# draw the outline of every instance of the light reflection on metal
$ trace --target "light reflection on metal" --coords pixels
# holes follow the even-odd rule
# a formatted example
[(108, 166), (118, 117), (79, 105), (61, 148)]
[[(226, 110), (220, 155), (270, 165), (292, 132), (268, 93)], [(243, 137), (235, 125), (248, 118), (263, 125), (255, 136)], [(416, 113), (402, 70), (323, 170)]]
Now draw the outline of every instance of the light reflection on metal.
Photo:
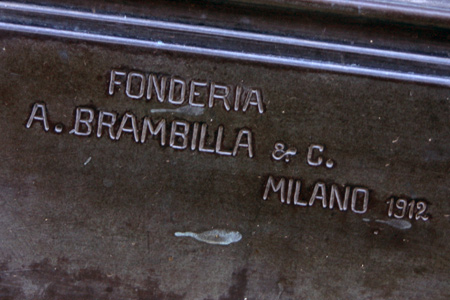
[[(73, 18), (83, 21), (91, 21), (98, 25), (105, 23), (125, 24), (133, 26), (144, 27), (177, 32), (183, 34), (193, 34), (200, 41), (200, 45), (190, 45), (188, 41), (168, 40), (154, 40), (150, 37), (128, 37), (126, 32), (120, 36), (117, 32), (100, 33), (93, 29), (79, 31), (74, 24), (64, 29), (50, 27), (53, 23), (47, 19), (44, 25), (39, 23), (29, 25), (0, 21), (0, 29), (4, 30), (52, 36), (97, 42), (132, 46), (220, 57), (242, 60), (314, 69), (367, 76), (433, 84), (438, 85), (450, 86), (450, 78), (447, 72), (440, 76), (436, 74), (434, 66), (450, 66), (450, 58), (412, 53), (310, 40), (211, 27), (137, 18), (133, 17), (86, 12), (27, 4), (4, 2), (0, 4), (2, 10), (14, 12), (35, 13), (40, 19), (44, 16), (53, 16)], [(308, 53), (301, 53), (296, 56), (292, 56), (292, 49), (283, 54), (283, 47), (279, 53), (274, 53), (271, 45), (280, 45), (304, 51), (308, 49), (315, 49), (324, 52), (323, 59), (319, 60), (308, 57)], [(343, 62), (324, 58), (328, 52), (335, 53), (348, 53), (358, 56)], [(246, 52), (231, 48), (230, 44), (240, 44), (244, 42), (256, 42), (257, 46)], [(415, 68), (406, 70), (399, 70), (398, 65), (401, 61), (418, 63)], [(233, 40), (226, 45), (214, 45), (214, 37), (225, 37)], [(379, 60), (377, 64), (361, 60), (361, 57), (373, 57)], [(392, 65), (390, 60), (395, 60), (397, 65)]]

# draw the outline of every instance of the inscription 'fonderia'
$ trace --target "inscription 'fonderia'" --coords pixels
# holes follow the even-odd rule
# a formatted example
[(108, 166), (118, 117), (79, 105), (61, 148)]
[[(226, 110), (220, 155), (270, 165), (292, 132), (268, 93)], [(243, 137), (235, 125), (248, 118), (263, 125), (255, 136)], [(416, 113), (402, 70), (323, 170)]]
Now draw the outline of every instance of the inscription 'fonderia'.
[(168, 76), (153, 74), (145, 74), (141, 72), (135, 71), (128, 72), (120, 70), (111, 70), (108, 90), (108, 94), (113, 96), (119, 87), (123, 91), (128, 98), (135, 99), (155, 100), (161, 103), (168, 103), (179, 106), (188, 104), (193, 107), (212, 108), (216, 106), (221, 106), (227, 111), (239, 111), (246, 112), (251, 110), (252, 108), (261, 114), (265, 112), (262, 91), (258, 88), (248, 88), (241, 85), (232, 86), (205, 80), (187, 80), (183, 78), (175, 76)]

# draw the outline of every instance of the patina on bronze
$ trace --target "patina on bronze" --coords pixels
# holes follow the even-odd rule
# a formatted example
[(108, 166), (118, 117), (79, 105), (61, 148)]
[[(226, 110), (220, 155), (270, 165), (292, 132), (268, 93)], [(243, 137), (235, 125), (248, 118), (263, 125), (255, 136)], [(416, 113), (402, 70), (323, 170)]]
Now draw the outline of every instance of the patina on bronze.
[(243, 1), (202, 3), (162, 1), (93, 3), (85, 1), (0, 2), (1, 121), (0, 260), (0, 299), (449, 299), (449, 270), (450, 72), (450, 7), (443, 1), (424, 2), (336, 1)]

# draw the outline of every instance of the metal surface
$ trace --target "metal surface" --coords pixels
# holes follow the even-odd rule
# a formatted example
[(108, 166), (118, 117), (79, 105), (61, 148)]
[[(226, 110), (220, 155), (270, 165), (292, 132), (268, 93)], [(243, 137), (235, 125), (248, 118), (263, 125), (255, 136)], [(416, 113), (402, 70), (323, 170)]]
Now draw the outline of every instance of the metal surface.
[[(450, 116), (449, 32), (445, 2), (429, 6), (396, 2), (411, 8), (422, 7), (421, 17), (368, 14), (355, 15), (351, 5), (357, 1), (328, 10), (326, 1), (263, 1), (190, 3), (157, 1), (123, 3), (116, 1), (105, 3), (36, 1), (32, 3), (0, 2), (0, 96), (2, 137), (0, 167), (0, 299), (444, 299), (450, 298), (449, 226)], [(439, 8), (440, 16), (429, 14)]]

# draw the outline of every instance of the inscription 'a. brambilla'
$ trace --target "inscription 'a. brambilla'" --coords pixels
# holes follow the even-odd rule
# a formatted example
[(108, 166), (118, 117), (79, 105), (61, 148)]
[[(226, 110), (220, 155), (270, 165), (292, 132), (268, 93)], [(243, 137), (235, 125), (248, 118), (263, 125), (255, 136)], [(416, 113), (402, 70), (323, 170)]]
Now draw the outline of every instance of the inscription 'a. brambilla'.
[[(195, 151), (220, 155), (225, 156), (237, 156), (240, 152), (247, 155), (250, 159), (254, 157), (254, 139), (252, 131), (247, 128), (241, 128), (237, 130), (225, 133), (225, 128), (222, 124), (218, 126), (214, 135), (209, 136), (209, 126), (205, 123), (180, 120), (182, 119), (170, 121), (164, 118), (156, 120), (146, 116), (141, 120), (132, 113), (128, 111), (121, 116), (114, 112), (103, 110), (96, 111), (88, 107), (77, 107), (75, 110), (75, 117), (73, 129), (68, 132), (77, 136), (87, 137), (95, 135), (100, 138), (106, 134), (110, 139), (116, 141), (120, 139), (125, 135), (129, 135), (137, 143), (145, 144), (149, 138), (159, 139), (160, 146), (168, 146), (174, 149), (181, 150), (189, 149)], [(26, 124), (26, 128), (30, 128), (35, 123), (40, 123), (47, 133), (50, 129), (50, 123), (46, 105), (43, 103), (35, 103)], [(62, 132), (62, 124), (56, 124), (54, 131), (59, 134)]]

